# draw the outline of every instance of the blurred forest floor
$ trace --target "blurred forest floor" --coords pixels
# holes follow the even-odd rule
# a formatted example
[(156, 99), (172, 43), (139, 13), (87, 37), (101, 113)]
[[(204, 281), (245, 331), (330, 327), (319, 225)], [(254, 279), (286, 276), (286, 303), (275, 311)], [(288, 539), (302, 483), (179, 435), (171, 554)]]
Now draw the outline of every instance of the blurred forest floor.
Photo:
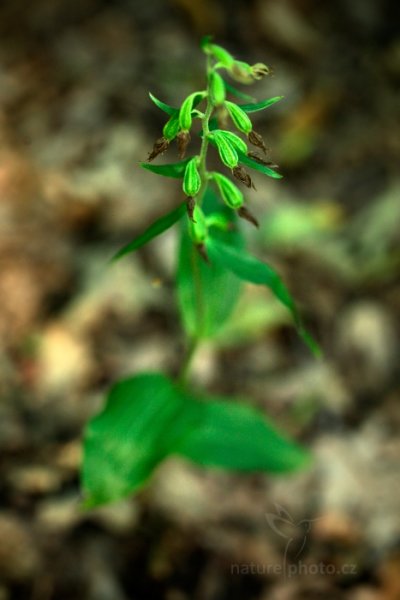
[[(28, 6), (22, 0), (4, 1), (0, 11), (0, 600), (117, 600), (159, 598), (170, 600), (293, 600), (298, 599), (393, 600), (400, 599), (400, 414), (398, 368), (399, 338), (399, 104), (394, 92), (400, 75), (400, 43), (393, 2), (366, 0), (320, 3), (315, 0), (226, 2), (174, 0), (169, 2), (36, 0)], [(262, 223), (258, 232), (243, 224), (254, 251), (277, 267), (302, 308), (305, 319), (325, 351), (324, 361), (313, 360), (296, 336), (286, 315), (265, 293), (249, 285), (236, 312), (214, 345), (204, 346), (194, 365), (193, 383), (220, 394), (245, 397), (264, 410), (283, 430), (314, 451), (315, 463), (309, 471), (282, 478), (203, 471), (173, 459), (159, 469), (150, 487), (136, 498), (85, 514), (79, 508), (79, 474), (81, 433), (88, 418), (100, 408), (109, 385), (119, 377), (142, 370), (162, 369), (177, 372), (184, 345), (174, 295), (176, 232), (169, 232), (138, 254), (110, 267), (106, 261), (118, 248), (182, 199), (179, 183), (155, 177), (139, 168), (162, 128), (163, 117), (148, 99), (148, 90), (174, 106), (203, 82), (203, 57), (197, 44), (203, 33), (211, 33), (240, 59), (272, 65), (276, 76), (260, 81), (250, 92), (259, 99), (283, 94), (286, 99), (257, 117), (257, 128), (266, 138), (285, 178), (278, 182), (255, 177), (257, 190), (249, 193), (249, 202)], [(289, 533), (280, 534), (267, 523), (272, 514), (293, 522), (295, 546), (306, 540), (300, 556), (293, 549), (286, 556), (295, 571), (285, 576), (272, 566), (282, 566)], [(312, 521), (306, 533), (300, 522)], [(174, 148), (166, 158), (176, 160)], [(298, 573), (299, 556), (305, 570)]]

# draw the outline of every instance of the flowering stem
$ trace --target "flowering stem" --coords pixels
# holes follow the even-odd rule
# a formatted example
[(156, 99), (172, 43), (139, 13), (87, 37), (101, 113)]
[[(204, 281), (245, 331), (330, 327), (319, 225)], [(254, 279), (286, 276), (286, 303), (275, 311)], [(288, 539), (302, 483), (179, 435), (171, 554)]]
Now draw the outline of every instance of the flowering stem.
[[(198, 347), (204, 322), (204, 292), (201, 275), (196, 260), (197, 251), (193, 246), (191, 250), (193, 259), (192, 262), (193, 267), (192, 274), (195, 286), (197, 313), (197, 321), (199, 334), (189, 341), (185, 356), (180, 369), (178, 380), (181, 385), (184, 385), (188, 377), (193, 358)], [(201, 186), (196, 198), (196, 204), (201, 205), (208, 183), (208, 176), (206, 164), (207, 152), (208, 148), (209, 123), (214, 107), (210, 99), (209, 89), (207, 86), (207, 104), (205, 112), (202, 118), (202, 139), (199, 157), (199, 162), (198, 167), (201, 179)], [(208, 58), (207, 69), (207, 75), (211, 69), (209, 56)]]
[(178, 382), (181, 386), (185, 385), (188, 377), (193, 358), (198, 347), (199, 340), (196, 336), (190, 340), (183, 362), (182, 362), (178, 377)]
[[(199, 171), (202, 183), (197, 198), (197, 202), (200, 206), (208, 183), (206, 163), (208, 145), (209, 125), (209, 121), (213, 111), (214, 107), (210, 99), (209, 88), (207, 86), (207, 104), (204, 116), (202, 119), (202, 140), (199, 157)], [(208, 74), (210, 70), (210, 63), (208, 59), (207, 72)]]

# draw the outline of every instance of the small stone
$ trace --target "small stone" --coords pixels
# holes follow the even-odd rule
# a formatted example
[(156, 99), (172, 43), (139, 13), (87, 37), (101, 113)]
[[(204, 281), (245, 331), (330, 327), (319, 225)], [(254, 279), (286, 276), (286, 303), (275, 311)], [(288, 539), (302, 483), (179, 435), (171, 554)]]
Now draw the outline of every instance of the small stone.
[(59, 471), (44, 465), (28, 465), (30, 466), (15, 467), (9, 472), (7, 479), (11, 487), (18, 492), (25, 494), (41, 494), (53, 492), (61, 488), (62, 481), (62, 477)]
[(8, 581), (19, 582), (33, 577), (39, 565), (40, 559), (38, 552), (35, 546), (33, 536), (23, 521), (10, 513), (2, 512), (0, 515), (0, 576)]
[(38, 505), (36, 516), (39, 528), (58, 533), (69, 530), (81, 521), (85, 516), (80, 508), (79, 499), (76, 497), (70, 497), (66, 498), (58, 498), (45, 500)]

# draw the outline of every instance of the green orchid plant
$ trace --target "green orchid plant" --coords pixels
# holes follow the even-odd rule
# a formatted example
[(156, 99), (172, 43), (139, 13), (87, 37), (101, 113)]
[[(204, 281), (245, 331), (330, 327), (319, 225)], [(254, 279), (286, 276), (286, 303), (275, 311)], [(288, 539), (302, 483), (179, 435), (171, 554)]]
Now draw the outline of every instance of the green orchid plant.
[[(138, 249), (176, 224), (180, 224), (180, 240), (177, 269), (177, 291), (179, 308), (187, 341), (186, 355), (182, 359), (180, 372), (176, 378), (157, 372), (138, 373), (117, 383), (112, 387), (102, 411), (91, 419), (85, 431), (82, 473), (82, 486), (86, 507), (92, 507), (114, 501), (137, 492), (147, 483), (160, 463), (169, 456), (178, 456), (204, 468), (217, 468), (248, 472), (286, 472), (309, 464), (309, 453), (276, 430), (263, 413), (246, 402), (212, 396), (190, 385), (190, 367), (199, 344), (214, 337), (233, 312), (244, 282), (266, 286), (291, 314), (298, 333), (315, 354), (319, 354), (319, 347), (304, 327), (297, 307), (286, 286), (273, 268), (247, 252), (239, 223), (240, 217), (257, 226), (257, 218), (248, 210), (241, 186), (255, 188), (247, 167), (277, 180), (282, 177), (266, 156), (267, 150), (262, 136), (254, 130), (249, 114), (268, 108), (280, 100), (280, 96), (257, 102), (228, 83), (225, 76), (246, 86), (270, 74), (270, 68), (261, 63), (251, 65), (235, 59), (229, 52), (206, 37), (201, 44), (207, 60), (205, 89), (191, 93), (177, 109), (150, 95), (150, 99), (168, 116), (162, 135), (156, 142), (146, 161), (141, 166), (157, 175), (181, 179), (184, 198), (176, 208), (161, 217), (139, 236), (115, 253), (115, 261)], [(180, 162), (158, 165), (152, 162), (176, 141)], [(199, 152), (186, 158), (194, 126), (197, 121), (202, 125), (198, 138)], [(218, 154), (223, 172), (208, 170), (207, 159), (210, 150)], [(228, 95), (240, 101), (227, 100)]]

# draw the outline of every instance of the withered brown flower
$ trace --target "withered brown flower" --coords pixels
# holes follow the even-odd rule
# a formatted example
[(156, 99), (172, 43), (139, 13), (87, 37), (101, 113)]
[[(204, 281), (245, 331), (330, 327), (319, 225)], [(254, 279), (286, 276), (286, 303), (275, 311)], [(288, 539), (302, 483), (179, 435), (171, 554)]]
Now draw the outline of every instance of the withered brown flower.
[(238, 216), (248, 221), (258, 228), (259, 226), (258, 220), (255, 217), (246, 207), (242, 206), (237, 212)]
[(263, 139), (261, 135), (253, 130), (248, 134), (248, 139), (250, 143), (257, 147), (261, 148), (266, 155), (267, 153), (267, 148)]
[(148, 162), (150, 162), (159, 155), (166, 151), (169, 146), (169, 142), (166, 138), (162, 137), (155, 141), (152, 151), (149, 154), (148, 158)]
[(196, 222), (194, 220), (193, 214), (194, 216), (194, 210), (196, 203), (194, 198), (193, 197), (189, 197), (186, 199), (187, 205), (187, 211), (189, 218), (192, 222)]
[(257, 162), (271, 168), (279, 168), (279, 165), (278, 165), (272, 161), (266, 160), (255, 152), (249, 151), (248, 153), (248, 157), (251, 158)]
[(250, 176), (243, 166), (239, 165), (235, 166), (232, 171), (234, 176), (234, 177), (240, 181), (249, 188), (251, 188), (255, 189), (255, 187)]
[(190, 133), (187, 131), (180, 131), (177, 136), (177, 141), (179, 158), (182, 159), (185, 157), (187, 147), (190, 142), (191, 138)]

